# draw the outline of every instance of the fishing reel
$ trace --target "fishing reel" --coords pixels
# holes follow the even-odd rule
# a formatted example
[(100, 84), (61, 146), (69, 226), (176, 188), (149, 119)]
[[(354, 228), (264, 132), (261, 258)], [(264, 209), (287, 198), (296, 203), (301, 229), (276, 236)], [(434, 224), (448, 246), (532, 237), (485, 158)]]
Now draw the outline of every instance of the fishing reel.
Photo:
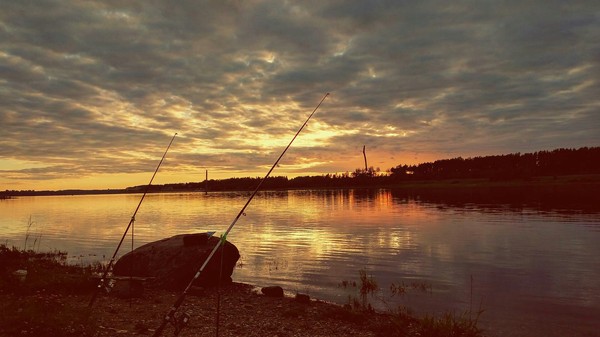
[(190, 318), (190, 314), (186, 312), (185, 312), (178, 315), (174, 313), (170, 322), (174, 327), (174, 336), (178, 336), (183, 329), (189, 322)]
[(116, 281), (113, 279), (109, 278), (105, 279), (101, 278), (99, 283), (97, 287), (99, 292), (100, 290), (106, 294), (109, 294), (113, 289), (115, 285)]

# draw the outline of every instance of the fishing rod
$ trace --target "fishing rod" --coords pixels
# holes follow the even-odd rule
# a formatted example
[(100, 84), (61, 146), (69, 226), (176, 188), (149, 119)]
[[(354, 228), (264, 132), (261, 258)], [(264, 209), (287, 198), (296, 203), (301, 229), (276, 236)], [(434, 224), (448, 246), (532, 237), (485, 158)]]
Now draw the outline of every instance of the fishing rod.
[(148, 192), (153, 181), (161, 165), (165, 158), (167, 153), (177, 134), (175, 133), (170, 142), (164, 153), (153, 174), (137, 206), (125, 231), (120, 241), (115, 250), (113, 255), (102, 276), (96, 290), (93, 294), (91, 299), (88, 305), (88, 309), (92, 307), (100, 291), (104, 286), (107, 276), (114, 262), (116, 256), (129, 230), (135, 222), (135, 217), (145, 197)]
[(172, 323), (175, 328), (175, 335), (178, 335), (181, 330), (187, 323), (189, 319), (189, 315), (185, 314), (180, 317), (174, 317), (177, 311), (185, 299), (189, 290), (194, 282), (201, 274), (221, 245), (225, 244), (227, 236), (241, 216), (243, 215), (245, 210), (257, 193), (262, 185), (266, 180), (297, 137), (323, 102), (330, 94), (326, 93), (319, 103), (308, 117), (304, 123), (299, 129), (286, 147), (277, 159), (265, 176), (259, 183), (245, 204), (222, 236), (218, 243), (214, 247), (192, 279), (166, 315), (165, 315), (161, 324), (155, 331), (153, 337), (161, 336), (167, 324)]

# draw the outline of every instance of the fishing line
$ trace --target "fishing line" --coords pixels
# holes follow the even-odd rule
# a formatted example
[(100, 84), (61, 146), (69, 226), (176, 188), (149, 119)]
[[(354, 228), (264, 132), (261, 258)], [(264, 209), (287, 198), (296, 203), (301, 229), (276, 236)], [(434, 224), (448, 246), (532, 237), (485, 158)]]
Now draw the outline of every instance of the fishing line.
[[(201, 274), (216, 252), (219, 248), (221, 244), (227, 240), (227, 236), (241, 216), (244, 215), (244, 212), (263, 184), (277, 165), (294, 141), (323, 102), (329, 95), (327, 92), (305, 121), (272, 166), (265, 176), (259, 183), (245, 204), (222, 236), (219, 241), (212, 250), (187, 286), (166, 315), (165, 315), (161, 324), (155, 331), (152, 337), (159, 337), (164, 329), (169, 322), (175, 325), (176, 333), (177, 335), (181, 329), (176, 319), (175, 323), (171, 321), (175, 318), (175, 314), (183, 302), (189, 290), (194, 282)], [(189, 316), (184, 317), (186, 323)]]
[[(129, 274), (130, 272), (129, 285), (129, 306), (131, 309), (132, 305), (132, 301), (133, 297), (132, 291), (133, 277), (133, 263), (130, 263), (130, 268)], [(131, 252), (133, 252), (134, 248), (134, 237), (135, 223), (132, 223), (131, 230)]]
[[(135, 217), (145, 197), (148, 192), (153, 181), (159, 169), (165, 158), (167, 153), (177, 134), (175, 133), (170, 142), (164, 153), (153, 174), (141, 198), (121, 239), (114, 252), (109, 263), (104, 271), (96, 290), (93, 294), (91, 299), (88, 305), (88, 309), (92, 307), (100, 291), (104, 286), (108, 274), (114, 263), (115, 258), (129, 230), (133, 225), (135, 221)], [(133, 235), (132, 237), (132, 249), (133, 247)]]
[(221, 302), (220, 289), (220, 285), (222, 277), (223, 265), (225, 248), (226, 240), (221, 240), (222, 242), (220, 250), (221, 258), (220, 256), (219, 278), (217, 282), (217, 302), (216, 319), (215, 323), (216, 329), (215, 329), (217, 337), (219, 336), (220, 316), (220, 306)]

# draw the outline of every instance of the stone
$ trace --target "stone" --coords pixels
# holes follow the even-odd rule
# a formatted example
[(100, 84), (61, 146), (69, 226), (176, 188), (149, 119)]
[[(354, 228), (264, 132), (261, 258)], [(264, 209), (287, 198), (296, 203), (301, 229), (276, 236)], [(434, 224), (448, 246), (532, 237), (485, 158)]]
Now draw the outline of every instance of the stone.
[(311, 303), (310, 302), (310, 296), (305, 294), (297, 293), (295, 297), (295, 300), (300, 303), (305, 304)]
[(261, 288), (261, 292), (265, 295), (269, 297), (284, 297), (284, 293), (282, 287), (278, 286), (268, 286), (270, 287), (265, 287)]
[(22, 269), (21, 269), (14, 271), (12, 274), (21, 282), (25, 282), (28, 272), (29, 271)]
[[(148, 285), (159, 288), (179, 290), (187, 286), (210, 253), (219, 242), (220, 238), (212, 236), (207, 233), (195, 233), (178, 235), (146, 244), (126, 254), (115, 263), (113, 270), (114, 276), (129, 276), (149, 278)], [(231, 275), (240, 256), (237, 247), (228, 241), (224, 246), (219, 248), (194, 284), (194, 286), (213, 286), (219, 284), (219, 274), (221, 285), (232, 283)], [(222, 251), (223, 252), (222, 271), (220, 271)]]
[(130, 280), (126, 279), (122, 279), (117, 281), (111, 291), (111, 294), (120, 298), (126, 299), (129, 298), (142, 298), (144, 291), (144, 289), (142, 281), (135, 279)]

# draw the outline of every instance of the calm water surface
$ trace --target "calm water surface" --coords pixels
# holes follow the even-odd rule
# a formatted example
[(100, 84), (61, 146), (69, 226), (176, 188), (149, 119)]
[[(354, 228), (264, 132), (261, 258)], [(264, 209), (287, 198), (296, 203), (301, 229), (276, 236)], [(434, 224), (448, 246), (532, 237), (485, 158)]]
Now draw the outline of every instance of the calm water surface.
[[(364, 269), (376, 279), (381, 288), (377, 295), (386, 300), (370, 299), (377, 308), (406, 306), (418, 313), (462, 312), (469, 309), (483, 308), (482, 325), (491, 336), (599, 336), (600, 322), (600, 213), (569, 210), (543, 210), (527, 206), (432, 202), (390, 190), (362, 191), (314, 191), (265, 192), (258, 195), (227, 238), (239, 248), (242, 258), (234, 273), (234, 280), (262, 286), (281, 285), (284, 289), (343, 304), (348, 302), (348, 295), (356, 295), (356, 289), (339, 287), (341, 281), (358, 281), (358, 271)], [(69, 252), (71, 263), (82, 263), (106, 260), (111, 256), (142, 195), (120, 195), (25, 197), (0, 201), (0, 240), (5, 244), (42, 250), (60, 249)], [(136, 217), (134, 247), (172, 235), (205, 231), (224, 232), (248, 198), (249, 193), (148, 194)], [(389, 284), (414, 281), (431, 285), (431, 292), (413, 291), (402, 297), (390, 297)], [(132, 249), (130, 236), (121, 249), (121, 255)], [(30, 217), (33, 223), (27, 232)]]

